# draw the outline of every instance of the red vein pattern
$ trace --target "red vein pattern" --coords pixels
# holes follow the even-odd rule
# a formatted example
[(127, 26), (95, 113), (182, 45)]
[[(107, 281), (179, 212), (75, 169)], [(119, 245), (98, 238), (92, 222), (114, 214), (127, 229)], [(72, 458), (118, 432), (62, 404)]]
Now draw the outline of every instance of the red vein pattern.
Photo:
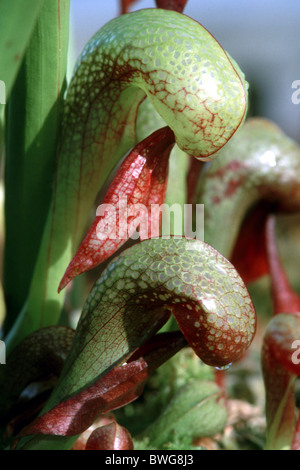
[[(146, 239), (151, 236), (160, 236), (160, 224), (154, 225), (151, 215), (151, 206), (155, 204), (158, 208), (164, 201), (167, 183), (168, 163), (170, 152), (175, 142), (174, 134), (167, 126), (155, 132), (134, 147), (119, 169), (104, 198), (102, 205), (97, 209), (97, 215), (88, 233), (84, 239), (67, 269), (59, 286), (59, 291), (63, 289), (72, 279), (82, 273), (99, 265), (108, 258), (131, 237), (139, 225), (141, 239)], [(154, 227), (154, 232), (150, 229)]]

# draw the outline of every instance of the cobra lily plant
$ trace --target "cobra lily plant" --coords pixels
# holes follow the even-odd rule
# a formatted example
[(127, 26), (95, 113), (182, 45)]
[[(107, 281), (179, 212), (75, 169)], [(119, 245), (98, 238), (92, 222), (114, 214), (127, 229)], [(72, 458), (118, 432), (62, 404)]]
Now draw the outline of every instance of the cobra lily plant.
[[(0, 29), (5, 50), (1, 59), (8, 98), (5, 113), (5, 179), (5, 234), (3, 276), (2, 362), (0, 368), (0, 423), (3, 449), (54, 450), (125, 450), (226, 448), (234, 445), (225, 441), (234, 402), (226, 379), (227, 369), (248, 360), (257, 329), (256, 310), (247, 286), (267, 274), (271, 280), (274, 315), (268, 323), (260, 343), (262, 367), (261, 380), (265, 388), (266, 420), (259, 440), (253, 431), (253, 440), (263, 449), (300, 449), (300, 428), (296, 404), (296, 377), (300, 375), (295, 348), (300, 334), (299, 299), (288, 283), (276, 249), (274, 218), (280, 213), (297, 213), (300, 208), (300, 148), (268, 119), (248, 117), (248, 84), (240, 67), (204, 27), (183, 13), (187, 0), (157, 0), (153, 8), (128, 12), (134, 1), (120, 1), (120, 15), (102, 27), (86, 45), (76, 63), (71, 80), (66, 84), (69, 14), (69, 0), (39, 0), (33, 10), (16, 10), (6, 2), (0, 3), (0, 18), (7, 18), (7, 27)], [(205, 205), (205, 241), (198, 236), (198, 207)], [(17, 39), (11, 31), (21, 30)]]

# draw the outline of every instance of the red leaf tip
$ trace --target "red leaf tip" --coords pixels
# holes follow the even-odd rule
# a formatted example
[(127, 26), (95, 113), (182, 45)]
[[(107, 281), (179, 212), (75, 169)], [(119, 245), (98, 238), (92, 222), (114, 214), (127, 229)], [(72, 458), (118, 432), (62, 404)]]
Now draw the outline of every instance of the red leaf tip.
[[(159, 235), (159, 233), (152, 234), (152, 226), (156, 227), (151, 218), (152, 205), (160, 206), (164, 201), (166, 191), (168, 170), (168, 163), (170, 152), (175, 142), (175, 135), (168, 126), (156, 131), (133, 148), (120, 167), (104, 198), (103, 203), (98, 207), (95, 219), (88, 233), (82, 242), (70, 263), (58, 287), (58, 293), (75, 277), (99, 265), (115, 253), (134, 233), (137, 227), (140, 227), (140, 238), (143, 239)], [(160, 232), (160, 226), (158, 222), (156, 231)]]

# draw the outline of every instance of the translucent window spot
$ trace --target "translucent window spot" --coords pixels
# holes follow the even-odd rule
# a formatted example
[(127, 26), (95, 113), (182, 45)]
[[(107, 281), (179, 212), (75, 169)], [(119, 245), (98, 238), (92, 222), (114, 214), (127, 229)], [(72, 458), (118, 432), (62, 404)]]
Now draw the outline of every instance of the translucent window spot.
[(148, 287), (148, 284), (143, 281), (140, 281), (138, 284), (140, 288), (145, 289)]
[(208, 315), (207, 318), (207, 322), (211, 323), (215, 323), (217, 318), (215, 314), (213, 313), (212, 313)]
[(159, 296), (158, 296), (160, 300), (165, 301), (167, 301), (169, 297), (169, 295), (165, 294), (159, 294)]
[(183, 273), (182, 276), (183, 281), (189, 283), (193, 282), (192, 281), (192, 277), (190, 273)]
[(120, 290), (124, 288), (125, 284), (124, 280), (120, 279), (122, 280), (119, 280), (116, 286), (118, 290)]
[(177, 37), (175, 39), (174, 37), (174, 42), (179, 45), (183, 44), (182, 43), (182, 39)]
[(162, 273), (162, 272), (158, 274), (158, 278), (160, 282), (164, 282), (166, 281), (166, 277), (165, 273)]

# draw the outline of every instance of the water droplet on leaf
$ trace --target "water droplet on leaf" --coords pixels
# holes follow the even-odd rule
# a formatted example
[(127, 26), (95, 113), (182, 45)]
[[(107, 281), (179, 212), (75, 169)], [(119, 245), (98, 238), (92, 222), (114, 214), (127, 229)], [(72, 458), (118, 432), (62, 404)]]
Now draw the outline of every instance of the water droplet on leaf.
[(233, 363), (229, 363), (229, 364), (219, 367), (215, 367), (216, 370), (225, 371), (223, 370), (228, 370), (232, 364)]

